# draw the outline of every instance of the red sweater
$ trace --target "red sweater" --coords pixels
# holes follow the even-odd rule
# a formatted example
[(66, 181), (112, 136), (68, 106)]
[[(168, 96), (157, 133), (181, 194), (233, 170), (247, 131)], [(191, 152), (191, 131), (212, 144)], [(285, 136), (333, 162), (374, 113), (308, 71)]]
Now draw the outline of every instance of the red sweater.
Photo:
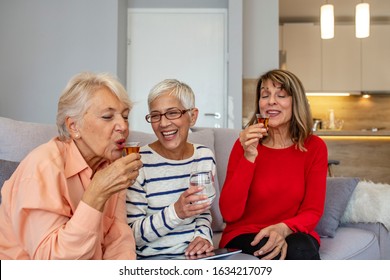
[(284, 149), (272, 149), (259, 144), (257, 157), (255, 163), (250, 162), (245, 158), (243, 148), (237, 139), (230, 155), (225, 183), (222, 189), (220, 200), (220, 209), (226, 225), (221, 238), (220, 247), (224, 247), (232, 238), (245, 233), (257, 233), (262, 229), (270, 225), (283, 222), (294, 232), (308, 233), (320, 242), (319, 236), (314, 230), (322, 215), (325, 201), (327, 168), (327, 148), (325, 142), (319, 137), (312, 135), (305, 142), (306, 152), (302, 152), (294, 145)]

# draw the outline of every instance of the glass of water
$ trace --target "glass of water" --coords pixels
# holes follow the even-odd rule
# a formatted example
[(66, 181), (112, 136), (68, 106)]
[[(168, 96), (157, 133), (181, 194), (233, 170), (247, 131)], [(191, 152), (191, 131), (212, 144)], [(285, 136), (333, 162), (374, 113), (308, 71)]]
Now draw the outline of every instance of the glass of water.
[[(207, 195), (208, 199), (207, 200), (211, 203), (214, 199), (216, 195), (215, 185), (214, 178), (213, 174), (211, 170), (208, 170), (204, 171), (195, 171), (190, 174), (189, 183), (190, 181), (190, 186), (201, 186), (205, 188), (198, 194), (202, 194)], [(203, 203), (207, 201), (205, 201), (199, 201), (196, 203)]]

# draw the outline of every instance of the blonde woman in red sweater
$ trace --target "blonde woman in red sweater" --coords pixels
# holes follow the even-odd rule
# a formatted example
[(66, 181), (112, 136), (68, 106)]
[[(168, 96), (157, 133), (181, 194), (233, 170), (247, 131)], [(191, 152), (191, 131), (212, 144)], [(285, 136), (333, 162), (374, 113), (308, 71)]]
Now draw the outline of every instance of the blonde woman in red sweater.
[[(240, 134), (232, 149), (228, 165), (226, 178), (219, 202), (222, 215), (227, 224), (222, 236), (220, 247), (238, 248), (261, 259), (320, 259), (319, 253), (320, 237), (314, 230), (322, 215), (325, 201), (327, 166), (327, 147), (323, 140), (312, 134), (312, 116), (302, 83), (293, 73), (282, 70), (272, 70), (261, 76), (258, 82), (256, 96), (256, 110), (250, 122)], [(268, 128), (256, 121), (256, 113), (267, 113), (269, 117)]]

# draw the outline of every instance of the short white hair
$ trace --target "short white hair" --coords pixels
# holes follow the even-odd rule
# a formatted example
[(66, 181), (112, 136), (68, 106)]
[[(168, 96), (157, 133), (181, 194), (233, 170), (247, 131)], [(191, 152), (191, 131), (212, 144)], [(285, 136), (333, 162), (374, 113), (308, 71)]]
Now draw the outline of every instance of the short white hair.
[(68, 83), (61, 95), (58, 103), (57, 118), (56, 122), (60, 139), (64, 141), (71, 138), (66, 126), (66, 118), (71, 117), (81, 124), (84, 115), (90, 105), (90, 102), (95, 92), (103, 87), (105, 87), (113, 94), (127, 107), (131, 110), (132, 104), (129, 98), (126, 90), (117, 78), (108, 73), (99, 73), (97, 74), (89, 72), (81, 72), (73, 77)]
[(159, 97), (169, 91), (169, 95), (176, 97), (181, 103), (185, 109), (191, 109), (195, 107), (195, 96), (191, 88), (186, 84), (175, 79), (165, 79), (154, 86), (150, 91), (148, 97), (148, 106), (150, 111), (150, 106), (153, 101)]

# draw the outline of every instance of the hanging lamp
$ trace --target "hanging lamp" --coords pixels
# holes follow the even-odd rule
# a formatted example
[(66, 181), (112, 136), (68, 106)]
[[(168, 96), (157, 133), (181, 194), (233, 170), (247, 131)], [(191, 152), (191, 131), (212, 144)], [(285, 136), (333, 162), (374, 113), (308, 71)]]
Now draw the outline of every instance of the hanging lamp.
[(330, 4), (326, 4), (321, 6), (320, 20), (321, 28), (321, 38), (324, 39), (332, 39), (334, 36), (334, 6)]
[(370, 17), (369, 4), (367, 3), (361, 3), (356, 5), (355, 14), (355, 34), (356, 38), (365, 38), (369, 37), (370, 33)]

